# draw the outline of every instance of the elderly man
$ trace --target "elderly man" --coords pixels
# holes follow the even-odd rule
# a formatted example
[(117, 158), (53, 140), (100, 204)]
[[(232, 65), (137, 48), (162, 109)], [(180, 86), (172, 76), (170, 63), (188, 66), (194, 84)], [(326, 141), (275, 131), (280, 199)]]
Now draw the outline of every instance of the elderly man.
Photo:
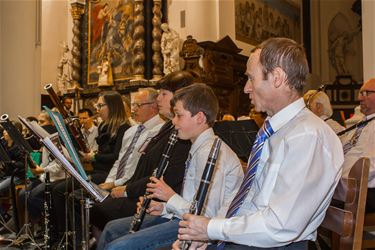
[(360, 102), (360, 110), (365, 116), (362, 120), (353, 127), (355, 129), (348, 128), (346, 133), (340, 137), (343, 145), (345, 156), (345, 160), (343, 166), (343, 175), (347, 176), (354, 163), (361, 157), (366, 157), (370, 159), (370, 168), (367, 199), (366, 206), (366, 212), (375, 212), (375, 145), (374, 147), (375, 140), (375, 78), (373, 78), (364, 83), (359, 92), (358, 99)]
[[(242, 185), (232, 202), (222, 207), (218, 217), (210, 218), (188, 214), (183, 215), (184, 220), (180, 222), (179, 240), (195, 240), (194, 244), (198, 245), (202, 242), (217, 241), (217, 246), (211, 245), (208, 249), (307, 249), (308, 241), (316, 239), (317, 228), (321, 224), (341, 174), (343, 159), (342, 146), (337, 136), (323, 121), (306, 108), (301, 96), (308, 72), (308, 67), (303, 48), (294, 41), (286, 38), (272, 38), (263, 42), (252, 51), (248, 60), (246, 73), (248, 80), (244, 88), (256, 110), (266, 112), (268, 116), (263, 126), (259, 131), (250, 156), (249, 163)], [(179, 249), (179, 243), (175, 241), (174, 248)]]
[(334, 120), (331, 117), (333, 113), (332, 107), (328, 96), (325, 92), (321, 91), (313, 90), (309, 90), (304, 96), (304, 98), (306, 102), (307, 107), (316, 115), (325, 121), (333, 130), (336, 134), (341, 131), (345, 129), (344, 127)]

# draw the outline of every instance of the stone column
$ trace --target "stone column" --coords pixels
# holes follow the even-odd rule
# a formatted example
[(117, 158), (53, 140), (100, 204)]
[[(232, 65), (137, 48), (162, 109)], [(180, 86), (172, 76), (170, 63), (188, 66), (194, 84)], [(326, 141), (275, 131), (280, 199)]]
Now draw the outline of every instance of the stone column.
[(72, 43), (72, 51), (71, 49), (72, 57), (72, 88), (70, 89), (75, 89), (75, 88), (80, 86), (81, 76), (80, 71), (81, 73), (81, 43), (80, 34), (81, 36), (80, 28), (81, 18), (84, 13), (85, 9), (85, 1), (83, 0), (72, 0), (70, 1), (71, 7), (71, 13), (73, 20), (73, 26), (72, 30), (73, 34)]
[(161, 7), (161, 0), (153, 0), (153, 11), (152, 26), (153, 24), (152, 36), (153, 40), (152, 45), (153, 57), (152, 55), (153, 69), (153, 80), (157, 80), (161, 78), (163, 74), (163, 63), (161, 53), (161, 20), (162, 16)]
[(144, 55), (145, 43), (144, 36), (145, 32), (144, 25), (144, 21), (143, 8), (144, 10), (143, 0), (135, 0), (134, 7), (134, 28), (133, 39), (134, 43), (133, 48), (133, 58), (132, 65), (133, 63), (134, 80), (144, 80), (144, 71), (145, 71), (144, 67), (145, 53)]

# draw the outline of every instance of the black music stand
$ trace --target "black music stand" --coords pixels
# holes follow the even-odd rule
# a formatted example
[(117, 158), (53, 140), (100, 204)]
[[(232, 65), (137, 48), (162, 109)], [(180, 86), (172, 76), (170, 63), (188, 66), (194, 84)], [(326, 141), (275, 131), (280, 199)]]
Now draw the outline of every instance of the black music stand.
[[(1, 142), (0, 143), (0, 166), (1, 164), (8, 165), (6, 164), (11, 164), (12, 161), (8, 155), (6, 150)], [(11, 233), (15, 233), (12, 229), (8, 227), (6, 221), (4, 217), (0, 214), (0, 224), (5, 228)], [(17, 214), (15, 210), (14, 212), (14, 220), (18, 222)], [(15, 205), (14, 199), (12, 198), (12, 204), (14, 208), (15, 209), (14, 205)], [(13, 193), (15, 192), (12, 192), (12, 197), (13, 197)], [(11, 182), (12, 184), (12, 180), (11, 178)]]
[(256, 137), (256, 135), (259, 129), (258, 125), (256, 124), (254, 120), (250, 119), (251, 120), (231, 121), (223, 121), (215, 122), (213, 129), (216, 135), (218, 135), (237, 155), (242, 161), (247, 162), (251, 151), (251, 149)]
[(30, 227), (28, 215), (28, 207), (27, 203), (30, 191), (28, 188), (29, 180), (27, 176), (28, 164), (31, 164), (30, 152), (34, 152), (32, 148), (24, 138), (20, 132), (9, 120), (7, 114), (5, 114), (0, 117), (0, 122), (2, 126), (7, 132), (12, 139), (14, 143), (18, 145), (20, 148), (24, 157), (25, 161), (24, 165), (25, 169), (25, 223), (17, 234), (16, 239), (8, 246), (18, 245), (22, 245), (26, 240), (30, 240), (33, 245), (39, 249), (41, 249), (36, 242), (33, 236), (33, 233)]

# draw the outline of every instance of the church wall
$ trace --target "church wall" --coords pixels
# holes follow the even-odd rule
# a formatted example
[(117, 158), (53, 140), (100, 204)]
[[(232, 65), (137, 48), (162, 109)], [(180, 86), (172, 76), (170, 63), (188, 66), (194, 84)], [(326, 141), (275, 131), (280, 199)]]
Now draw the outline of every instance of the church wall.
[(10, 1), (1, 1), (1, 19), (0, 23), (1, 27), (0, 45), (1, 57), (0, 56), (1, 73), (0, 77), (1, 89), (0, 95), (1, 103), (1, 112), (9, 114), (11, 118), (15, 119), (18, 114), (25, 116), (37, 114), (39, 110), (40, 102), (40, 91), (39, 87), (40, 77), (40, 49), (36, 45), (36, 1)]
[(47, 93), (42, 89), (46, 83), (53, 83), (56, 90), (57, 67), (59, 60), (62, 55), (62, 46), (66, 43), (71, 49), (71, 38), (68, 38), (68, 20), (71, 18), (68, 7), (68, 1), (42, 1), (42, 32), (41, 69), (41, 78), (40, 87), (41, 93)]
[(362, 0), (362, 18), (363, 26), (362, 24), (363, 30), (363, 72), (365, 81), (371, 78), (375, 77), (375, 32), (374, 26), (375, 20), (375, 1), (367, 0)]
[(227, 35), (229, 35), (239, 48), (243, 49), (240, 53), (248, 57), (250, 51), (254, 46), (251, 45), (247, 43), (245, 43), (235, 39), (235, 5), (234, 1), (229, 0), (225, 0), (223, 1), (219, 1), (219, 20), (218, 24), (219, 28), (219, 38), (223, 38)]
[[(181, 0), (170, 0), (168, 3), (168, 20), (170, 27), (178, 32), (183, 40), (185, 40), (187, 35), (192, 35), (198, 42), (210, 40), (211, 41), (217, 41), (220, 37), (219, 38), (218, 11), (218, 6), (221, 1), (217, 0), (194, 1), (188, 0), (183, 1)], [(184, 11), (185, 9), (186, 23), (185, 27), (181, 28), (180, 15), (181, 11)]]

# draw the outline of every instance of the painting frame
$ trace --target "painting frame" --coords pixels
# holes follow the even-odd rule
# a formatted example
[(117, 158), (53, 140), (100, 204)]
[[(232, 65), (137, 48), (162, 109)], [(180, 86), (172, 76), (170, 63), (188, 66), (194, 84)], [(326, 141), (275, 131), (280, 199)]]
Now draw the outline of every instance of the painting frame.
[(88, 86), (93, 85), (97, 85), (102, 64), (106, 61), (110, 61), (112, 78), (114, 83), (126, 82), (133, 77), (131, 57), (133, 57), (132, 48), (133, 43), (134, 7), (134, 0), (88, 0), (86, 6), (86, 27), (83, 52), (84, 56), (83, 65), (87, 65), (83, 70), (83, 80)]
[(271, 1), (273, 0), (235, 0), (235, 34), (236, 40), (250, 44), (254, 46), (271, 37), (287, 37), (297, 41), (298, 43), (302, 42), (302, 25), (301, 6), (298, 6), (287, 0)]

